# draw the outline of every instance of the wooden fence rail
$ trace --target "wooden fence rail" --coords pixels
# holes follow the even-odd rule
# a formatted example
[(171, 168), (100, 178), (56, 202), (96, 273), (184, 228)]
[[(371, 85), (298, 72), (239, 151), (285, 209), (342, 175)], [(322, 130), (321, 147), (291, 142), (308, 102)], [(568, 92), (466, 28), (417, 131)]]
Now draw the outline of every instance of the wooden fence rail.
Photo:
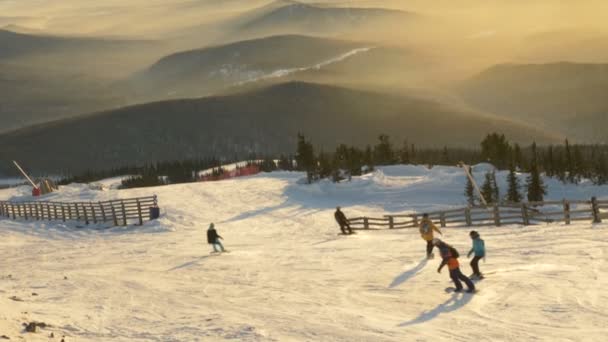
[(158, 206), (157, 195), (153, 196), (92, 202), (64, 202), (42, 201), (19, 202), (7, 201), (0, 201), (0, 217), (4, 217), (14, 219), (60, 221), (78, 221), (86, 224), (111, 223), (115, 226), (121, 225), (125, 226), (134, 221), (141, 225), (146, 221), (151, 219), (151, 213), (149, 208)]
[[(428, 213), (431, 220), (440, 227), (464, 227), (487, 226), (498, 226), (514, 224), (531, 225), (542, 223), (563, 222), (570, 224), (574, 221), (587, 221), (595, 223), (601, 223), (603, 219), (608, 219), (608, 200), (598, 200), (594, 197), (589, 200), (558, 201), (516, 203), (506, 203), (484, 206), (466, 207)], [(418, 227), (422, 214), (416, 213), (412, 214), (386, 215), (382, 218), (360, 217), (348, 219), (352, 229), (401, 229)]]

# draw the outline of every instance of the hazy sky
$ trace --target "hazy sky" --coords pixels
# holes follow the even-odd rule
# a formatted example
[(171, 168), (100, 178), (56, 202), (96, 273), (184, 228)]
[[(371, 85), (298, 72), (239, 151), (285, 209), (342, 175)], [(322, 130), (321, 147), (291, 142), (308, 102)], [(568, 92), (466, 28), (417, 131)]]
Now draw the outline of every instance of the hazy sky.
[[(58, 33), (112, 35), (160, 35), (194, 25), (216, 20), (274, 2), (270, 0), (71, 0), (0, 0), (0, 26), (13, 24), (29, 29)], [(404, 0), (354, 0), (348, 1), (316, 0), (308, 2), (335, 4), (344, 6), (383, 7), (397, 8), (421, 13), (429, 17), (438, 17), (450, 23), (450, 29), (460, 25), (463, 30), (479, 30), (480, 37), (499, 31), (512, 31), (522, 33), (567, 29), (604, 30), (607, 26), (608, 1), (604, 0)]]

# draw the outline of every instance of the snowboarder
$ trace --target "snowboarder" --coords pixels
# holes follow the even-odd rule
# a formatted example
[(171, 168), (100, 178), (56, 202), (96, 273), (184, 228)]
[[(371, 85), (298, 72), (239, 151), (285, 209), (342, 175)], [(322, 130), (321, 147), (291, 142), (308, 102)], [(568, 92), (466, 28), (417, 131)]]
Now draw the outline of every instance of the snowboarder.
[[(221, 252), (225, 252), (225, 250), (220, 240), (220, 239), (224, 240), (223, 239), (217, 232), (214, 227), (214, 223), (211, 223), (207, 231), (207, 238), (208, 244), (214, 245), (213, 246), (214, 252), (216, 253)], [(218, 249), (219, 246), (219, 251)]]
[(335, 219), (339, 225), (342, 232), (342, 234), (347, 234), (346, 228), (348, 230), (348, 234), (353, 234), (353, 232), (348, 221), (348, 220), (345, 215), (341, 210), (342, 209), (338, 206), (337, 205), (336, 210), (334, 215)]
[(484, 240), (481, 239), (479, 233), (473, 230), (469, 234), (473, 244), (471, 249), (466, 256), (469, 257), (473, 254), (475, 254), (470, 264), (473, 271), (471, 278), (475, 277), (478, 279), (484, 278), (479, 269), (479, 265), (478, 264), (480, 259), (485, 258), (485, 245)]
[(447, 264), (450, 272), (450, 277), (454, 283), (455, 287), (455, 292), (460, 292), (463, 288), (461, 280), (465, 282), (467, 286), (467, 293), (473, 293), (475, 290), (475, 286), (472, 281), (461, 272), (459, 268), (459, 263), (457, 259), (459, 256), (459, 254), (455, 248), (442, 241), (439, 239), (433, 239), (433, 244), (439, 249), (442, 261), (437, 271), (441, 273), (442, 268)]
[(437, 231), (441, 236), (442, 233), (433, 223), (430, 219), (428, 214), (424, 213), (421, 221), (419, 225), (419, 229), (421, 236), (427, 243), (426, 250), (427, 258), (429, 259), (433, 258), (432, 250), (434, 246), (432, 240), (433, 242), (434, 235), (433, 231)]

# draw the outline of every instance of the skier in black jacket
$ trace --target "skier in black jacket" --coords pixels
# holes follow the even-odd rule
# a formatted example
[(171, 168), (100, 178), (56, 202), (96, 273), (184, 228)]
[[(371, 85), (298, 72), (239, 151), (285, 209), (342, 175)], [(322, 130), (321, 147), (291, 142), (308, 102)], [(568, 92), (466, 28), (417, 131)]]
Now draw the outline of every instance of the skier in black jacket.
[[(214, 252), (225, 252), (225, 250), (220, 240), (220, 239), (224, 240), (223, 239), (217, 232), (214, 227), (214, 223), (211, 223), (207, 231), (207, 238), (208, 244), (212, 244), (213, 246)], [(219, 245), (219, 249), (218, 251), (218, 247)]]
[(345, 215), (341, 210), (342, 209), (338, 206), (334, 215), (335, 218), (340, 227), (341, 230), (343, 234), (347, 234), (346, 229), (348, 229), (348, 234), (352, 234), (353, 232)]

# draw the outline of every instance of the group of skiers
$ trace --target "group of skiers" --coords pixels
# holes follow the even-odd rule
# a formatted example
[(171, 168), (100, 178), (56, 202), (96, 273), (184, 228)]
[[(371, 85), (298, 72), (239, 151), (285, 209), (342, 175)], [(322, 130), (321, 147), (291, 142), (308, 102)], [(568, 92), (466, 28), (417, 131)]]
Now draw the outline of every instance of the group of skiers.
[[(454, 283), (455, 287), (454, 292), (461, 292), (463, 289), (462, 281), (466, 284), (468, 293), (475, 292), (475, 285), (470, 278), (483, 279), (483, 275), (479, 269), (479, 261), (485, 257), (485, 244), (477, 231), (470, 231), (469, 235), (472, 240), (472, 247), (467, 256), (475, 255), (470, 263), (473, 272), (470, 277), (465, 276), (460, 270), (459, 257), (459, 253), (454, 247), (439, 239), (434, 237), (434, 231), (443, 236), (441, 230), (434, 225), (428, 214), (424, 213), (419, 225), (419, 231), (421, 236), (426, 242), (426, 256), (428, 260), (434, 257), (433, 250), (435, 246), (438, 249), (442, 260), (438, 270), (438, 274), (447, 265), (450, 273), (450, 277)], [(215, 253), (221, 253), (226, 251), (220, 240), (224, 239), (216, 232), (214, 223), (211, 223), (207, 231), (207, 242), (212, 245)], [(338, 205), (334, 214), (334, 218), (340, 227), (342, 234), (354, 234), (348, 220)]]
[(475, 254), (470, 264), (473, 271), (472, 275), (468, 277), (463, 274), (460, 269), (460, 265), (458, 261), (459, 255), (458, 251), (450, 245), (439, 239), (434, 237), (434, 230), (443, 236), (442, 231), (434, 225), (428, 214), (425, 213), (419, 225), (419, 230), (422, 238), (427, 242), (426, 249), (428, 259), (432, 259), (434, 255), (432, 251), (434, 247), (438, 247), (442, 261), (437, 271), (440, 273), (443, 267), (447, 265), (450, 272), (450, 277), (454, 283), (456, 292), (463, 291), (462, 280), (467, 286), (467, 292), (471, 293), (475, 291), (475, 286), (470, 278), (483, 279), (483, 276), (479, 269), (479, 260), (485, 257), (485, 244), (477, 231), (472, 231), (468, 234), (472, 240), (472, 247), (466, 256), (469, 257), (473, 254)]
[[(425, 212), (419, 225), (419, 229), (421, 236), (426, 242), (426, 256), (428, 260), (434, 258), (433, 249), (435, 246), (439, 250), (442, 261), (437, 271), (441, 273), (442, 268), (447, 265), (450, 273), (450, 277), (454, 283), (455, 287), (454, 292), (461, 292), (463, 288), (461, 281), (467, 285), (467, 293), (475, 292), (475, 286), (470, 278), (483, 279), (483, 276), (479, 269), (479, 261), (485, 257), (485, 246), (484, 242), (477, 231), (472, 231), (468, 234), (472, 240), (472, 247), (466, 257), (474, 256), (470, 264), (473, 271), (472, 275), (468, 277), (463, 274), (460, 269), (460, 265), (458, 260), (459, 254), (455, 248), (441, 240), (434, 237), (434, 231), (443, 236), (441, 230), (437, 228), (429, 217)], [(347, 234), (348, 228), (348, 234), (352, 234), (352, 230), (346, 217), (339, 207), (337, 207), (334, 216), (343, 234)]]

